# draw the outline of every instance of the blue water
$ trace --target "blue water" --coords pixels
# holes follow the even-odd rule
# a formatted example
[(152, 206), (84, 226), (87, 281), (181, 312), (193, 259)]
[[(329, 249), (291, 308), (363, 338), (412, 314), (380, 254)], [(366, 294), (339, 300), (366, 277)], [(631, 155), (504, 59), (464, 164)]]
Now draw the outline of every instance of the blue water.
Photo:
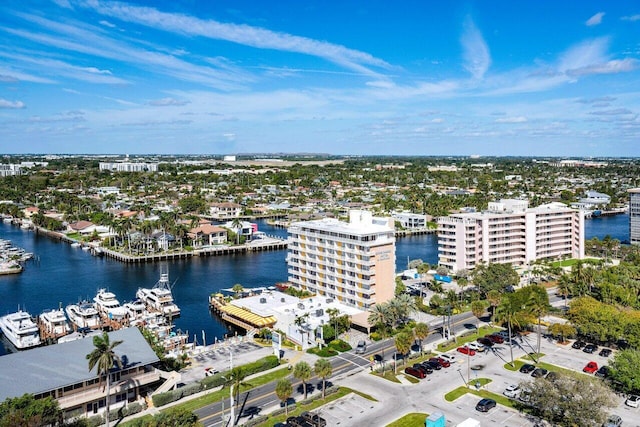
[[(159, 263), (139, 264), (126, 264), (106, 258), (93, 257), (89, 253), (43, 236), (0, 222), (0, 238), (12, 240), (13, 244), (35, 254), (37, 259), (28, 262), (23, 274), (0, 277), (0, 315), (15, 311), (20, 306), (35, 316), (45, 310), (67, 305), (82, 299), (92, 299), (99, 288), (107, 288), (116, 294), (121, 303), (134, 299), (137, 287), (151, 287), (158, 279), (161, 271), (168, 271), (174, 285), (173, 292), (177, 304), (181, 307), (182, 315), (173, 322), (179, 328), (196, 336), (201, 344), (203, 330), (209, 343), (216, 337), (220, 339), (232, 331), (211, 314), (208, 308), (208, 295), (238, 283), (246, 287), (270, 286), (287, 280), (286, 250), (214, 257), (207, 257)], [(399, 238), (396, 242), (396, 270), (400, 271), (406, 268), (408, 259), (420, 259), (433, 265), (437, 263), (437, 236), (427, 235)], [(602, 238), (608, 234), (622, 241), (629, 240), (628, 215), (619, 216), (586, 220), (585, 232), (587, 239), (595, 236)], [(286, 237), (286, 230), (272, 227), (258, 220), (259, 229), (270, 235)], [(0, 354), (4, 354), (4, 349), (0, 343)]]

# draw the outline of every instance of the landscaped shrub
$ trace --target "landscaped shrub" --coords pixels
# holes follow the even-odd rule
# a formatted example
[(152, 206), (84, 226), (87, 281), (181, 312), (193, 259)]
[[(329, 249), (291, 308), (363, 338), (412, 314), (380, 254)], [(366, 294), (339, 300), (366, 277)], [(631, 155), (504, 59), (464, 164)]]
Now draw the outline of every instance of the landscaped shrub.
[(182, 396), (180, 397), (184, 397), (200, 392), (202, 389), (202, 385), (198, 382), (194, 382), (196, 383), (189, 384), (179, 390), (183, 391), (182, 392)]
[(370, 337), (372, 341), (380, 341), (382, 339), (382, 335), (380, 333), (376, 332), (371, 332)]
[(338, 351), (343, 352), (351, 350), (352, 348), (348, 343), (342, 340), (334, 340), (329, 343), (330, 347)]
[(175, 390), (162, 393), (156, 394), (152, 396), (153, 403), (155, 407), (159, 407), (178, 400), (182, 397), (182, 391), (179, 389)]
[(311, 348), (306, 352), (322, 357), (330, 357), (334, 356), (338, 354), (338, 351), (334, 350), (333, 348), (327, 347), (326, 346), (321, 349), (320, 349), (316, 347)]
[(105, 421), (102, 415), (97, 415), (87, 418), (87, 423), (88, 427), (98, 427), (104, 424)]
[(206, 377), (200, 381), (201, 386), (203, 390), (214, 388), (223, 385), (228, 381), (223, 377), (228, 377), (228, 371), (224, 371), (226, 372), (219, 373), (212, 376)]
[(280, 361), (278, 359), (275, 355), (270, 355), (249, 364), (242, 366), (244, 372), (246, 376), (248, 376), (264, 371), (271, 369), (280, 365)]

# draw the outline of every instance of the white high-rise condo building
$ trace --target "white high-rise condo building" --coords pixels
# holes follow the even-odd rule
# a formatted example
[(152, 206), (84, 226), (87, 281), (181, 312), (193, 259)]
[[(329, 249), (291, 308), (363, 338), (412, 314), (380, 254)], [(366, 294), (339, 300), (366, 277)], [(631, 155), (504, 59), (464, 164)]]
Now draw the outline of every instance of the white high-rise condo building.
[(630, 244), (640, 244), (640, 188), (636, 188), (628, 190), (629, 196), (629, 216)]
[(470, 270), (480, 263), (507, 263), (515, 265), (525, 265), (540, 259), (553, 259), (566, 256), (580, 259), (584, 258), (584, 216), (582, 212), (568, 207), (561, 203), (551, 203), (528, 209), (528, 201), (507, 199), (499, 202), (490, 202), (487, 210), (482, 212), (460, 213), (438, 218), (438, 236), (439, 264), (447, 267), (454, 272), (464, 269)]
[(293, 223), (288, 229), (288, 251), (287, 258), (289, 282), (297, 287), (363, 310), (367, 310), (377, 303), (388, 301), (394, 297), (395, 283), (395, 246), (394, 223), (392, 218), (377, 218), (367, 211), (352, 210), (350, 214), (348, 223), (331, 218)]

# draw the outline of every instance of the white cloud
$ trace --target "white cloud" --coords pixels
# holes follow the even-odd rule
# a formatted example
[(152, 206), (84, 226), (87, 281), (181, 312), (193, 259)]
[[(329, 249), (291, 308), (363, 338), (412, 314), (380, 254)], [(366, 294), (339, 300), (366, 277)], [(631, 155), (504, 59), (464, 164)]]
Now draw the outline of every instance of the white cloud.
[(118, 2), (103, 2), (95, 0), (82, 5), (91, 7), (99, 13), (125, 21), (148, 26), (160, 30), (192, 36), (199, 36), (236, 43), (261, 49), (271, 49), (299, 53), (319, 57), (353, 70), (371, 75), (379, 75), (366, 66), (380, 67), (387, 69), (392, 67), (388, 63), (367, 53), (330, 43), (284, 33), (276, 32), (262, 28), (250, 26), (224, 23), (209, 19), (205, 20), (181, 14), (163, 12), (154, 8), (134, 6)]
[(95, 67), (82, 67), (84, 68), (80, 68), (83, 70), (93, 74), (101, 74), (112, 75), (112, 72), (108, 70), (101, 70)]
[(488, 47), (480, 32), (477, 28), (472, 20), (469, 18), (465, 21), (464, 30), (461, 40), (463, 50), (464, 68), (471, 73), (474, 78), (479, 80), (483, 78), (491, 63), (491, 59)]
[(625, 16), (621, 17), (621, 20), (634, 22), (636, 21), (640, 21), (640, 14), (635, 14), (637, 15)]
[(154, 100), (149, 102), (149, 105), (156, 106), (182, 106), (186, 105), (190, 102), (189, 101), (179, 100), (173, 98), (167, 97), (168, 98), (157, 99), (159, 100)]
[(20, 109), (25, 108), (25, 104), (21, 101), (11, 101), (1, 98), (0, 99), (0, 108), (11, 109)]
[(234, 141), (236, 137), (236, 134), (234, 133), (226, 133), (222, 135), (226, 140), (230, 141)]
[(99, 23), (99, 24), (104, 26), (107, 27), (112, 28), (116, 28), (116, 25), (108, 21), (104, 20), (100, 20)]
[(603, 12), (598, 12), (587, 20), (584, 25), (590, 26), (594, 26), (599, 25), (602, 21), (603, 16), (604, 18), (605, 13)]
[(444, 121), (444, 119), (442, 118), (435, 118), (431, 120), (431, 123), (443, 123)]
[(511, 117), (499, 118), (494, 121), (497, 123), (522, 123), (527, 122), (527, 118), (523, 116), (518, 116), (516, 117)]

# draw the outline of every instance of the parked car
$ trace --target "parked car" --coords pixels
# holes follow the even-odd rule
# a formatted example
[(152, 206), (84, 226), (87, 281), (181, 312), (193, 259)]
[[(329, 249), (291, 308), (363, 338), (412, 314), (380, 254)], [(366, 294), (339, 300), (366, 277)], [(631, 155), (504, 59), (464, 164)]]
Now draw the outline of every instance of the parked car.
[(577, 349), (579, 349), (583, 348), (586, 344), (585, 342), (580, 340), (576, 340), (572, 345), (572, 348)]
[(439, 357), (448, 361), (452, 364), (456, 362), (456, 358), (455, 354), (441, 354)]
[(476, 342), (470, 342), (465, 345), (476, 352), (482, 352), (485, 350), (485, 346), (483, 344)]
[(220, 372), (220, 371), (211, 367), (207, 367), (209, 368), (205, 368), (205, 376), (212, 376)]
[(519, 370), (519, 372), (527, 374), (529, 374), (535, 370), (537, 368), (533, 365), (529, 364), (524, 364)]
[(612, 350), (608, 348), (604, 348), (600, 350), (599, 355), (603, 357), (608, 357), (611, 355), (612, 351)]
[(521, 392), (519, 385), (510, 385), (505, 389), (503, 393), (506, 397), (513, 398), (517, 398), (518, 396)]
[(626, 399), (625, 403), (626, 405), (634, 408), (638, 408), (640, 403), (640, 396), (636, 395), (631, 395)]
[(432, 374), (434, 369), (433, 368), (428, 362), (424, 362), (420, 363), (417, 363), (412, 366), (417, 369), (419, 369), (418, 368), (423, 370), (427, 374)]
[(475, 350), (471, 349), (467, 346), (457, 347), (457, 351), (463, 354), (467, 354), (470, 356), (474, 356), (475, 354)]
[(416, 368), (412, 367), (407, 367), (404, 372), (409, 375), (413, 376), (417, 378), (422, 379), (426, 377), (426, 372), (421, 369)]
[(609, 375), (609, 370), (608, 366), (604, 365), (603, 365), (595, 372), (595, 376), (603, 378), (607, 378)]
[(489, 347), (489, 348), (493, 346), (493, 340), (492, 342), (489, 338), (483, 337), (481, 337), (477, 339), (477, 342), (485, 346), (485, 347)]
[(433, 370), (441, 370), (442, 368), (442, 367), (438, 362), (432, 361), (425, 361), (421, 363), (423, 366), (424, 367), (428, 367), (432, 369)]
[(598, 366), (596, 362), (592, 361), (591, 361), (587, 363), (587, 365), (583, 368), (583, 372), (591, 374), (595, 373), (598, 369)]
[(595, 344), (586, 344), (582, 351), (586, 353), (591, 354), (595, 352), (597, 350), (598, 346)]
[(363, 340), (362, 340), (358, 342), (355, 352), (357, 354), (364, 354), (366, 351), (366, 342)]
[(603, 425), (603, 427), (618, 427), (622, 425), (622, 420), (620, 416), (616, 415), (610, 415), (607, 420)]
[(536, 368), (531, 374), (532, 377), (537, 378), (541, 378), (548, 374), (548, 372), (549, 371), (543, 368)]
[(433, 357), (429, 359), (430, 362), (434, 362), (438, 363), (441, 367), (447, 368), (451, 366), (450, 362), (440, 357)]
[(477, 404), (475, 408), (477, 411), (484, 412), (488, 412), (488, 411), (496, 406), (496, 401), (492, 399), (484, 398), (477, 403)]
[(504, 343), (504, 338), (501, 336), (497, 334), (489, 334), (484, 337), (487, 338), (496, 344), (500, 344)]

